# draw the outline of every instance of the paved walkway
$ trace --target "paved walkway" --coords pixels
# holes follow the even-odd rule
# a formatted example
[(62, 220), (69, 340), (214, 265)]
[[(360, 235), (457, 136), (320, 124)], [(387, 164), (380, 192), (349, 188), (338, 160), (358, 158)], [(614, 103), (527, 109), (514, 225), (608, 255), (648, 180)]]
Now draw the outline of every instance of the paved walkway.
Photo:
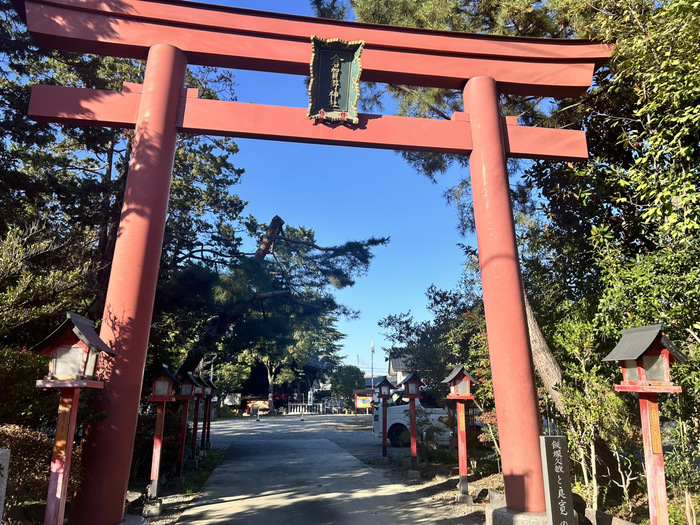
[(271, 434), (259, 440), (244, 435), (235, 440), (236, 432), (230, 432), (232, 440), (222, 464), (216, 469), (198, 496), (177, 522), (192, 525), (261, 524), (305, 525), (344, 524), (360, 525), (373, 523), (418, 524), (454, 523), (437, 517), (440, 513), (425, 502), (403, 493), (404, 486), (392, 483), (379, 473), (328, 439), (303, 438), (289, 439), (289, 434), (278, 440)]

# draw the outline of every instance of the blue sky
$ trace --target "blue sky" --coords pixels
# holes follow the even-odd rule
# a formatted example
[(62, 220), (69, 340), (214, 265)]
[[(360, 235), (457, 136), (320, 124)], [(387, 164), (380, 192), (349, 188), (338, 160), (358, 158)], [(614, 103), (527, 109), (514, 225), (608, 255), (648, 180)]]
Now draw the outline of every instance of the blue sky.
[[(359, 366), (369, 374), (372, 363), (370, 346), (373, 339), (376, 350), (373, 367), (375, 375), (387, 374), (384, 349), (388, 346), (377, 323), (386, 316), (410, 311), (418, 321), (428, 318), (425, 293), (431, 284), (447, 289), (454, 288), (460, 277), (463, 258), (457, 242), (465, 242), (457, 235), (457, 211), (446, 204), (443, 191), (469, 173), (456, 169), (441, 177), (437, 185), (414, 172), (397, 153), (391, 151), (238, 139), (240, 151), (232, 160), (246, 172), (237, 190), (240, 197), (249, 202), (246, 211), (266, 223), (275, 215), (279, 215), (287, 224), (312, 228), (320, 245), (330, 245), (377, 236), (388, 236), (392, 241), (385, 247), (377, 248), (368, 274), (358, 279), (355, 287), (336, 293), (339, 301), (352, 309), (360, 311), (360, 319), (340, 322), (338, 328), (347, 335), (341, 355), (346, 356), (345, 363)], [(285, 106), (308, 107), (308, 97), (303, 77), (244, 71), (236, 71), (238, 101)], [(308, 0), (214, 1), (223, 5), (312, 16)]]

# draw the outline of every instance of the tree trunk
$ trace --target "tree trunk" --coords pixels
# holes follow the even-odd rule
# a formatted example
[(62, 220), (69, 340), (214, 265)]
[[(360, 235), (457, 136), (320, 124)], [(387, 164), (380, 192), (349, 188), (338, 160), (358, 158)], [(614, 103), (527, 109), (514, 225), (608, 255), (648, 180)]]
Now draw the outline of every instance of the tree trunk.
[(540, 329), (526, 294), (524, 294), (525, 307), (532, 351), (533, 362), (534, 366), (556, 409), (559, 414), (564, 415), (564, 406), (561, 394), (559, 390), (562, 380), (562, 371), (556, 359), (550, 349)]
[[(559, 365), (540, 329), (526, 294), (524, 294), (524, 298), (534, 367), (557, 411), (564, 419), (568, 420), (565, 409), (563, 397), (559, 389), (563, 379), (563, 375)], [(622, 480), (619, 473), (619, 464), (609, 447), (600, 437), (596, 436), (594, 440), (597, 461), (605, 467), (606, 475), (619, 484)]]
[[(204, 331), (191, 349), (177, 372), (178, 378), (184, 379), (189, 371), (193, 373), (207, 352), (214, 350), (216, 345), (226, 334), (231, 325), (245, 313), (256, 296), (252, 295), (234, 306), (230, 312), (221, 312), (206, 323)], [(267, 254), (271, 253), (277, 238), (281, 233), (284, 222), (279, 216), (274, 216), (253, 258), (259, 261), (263, 260)]]

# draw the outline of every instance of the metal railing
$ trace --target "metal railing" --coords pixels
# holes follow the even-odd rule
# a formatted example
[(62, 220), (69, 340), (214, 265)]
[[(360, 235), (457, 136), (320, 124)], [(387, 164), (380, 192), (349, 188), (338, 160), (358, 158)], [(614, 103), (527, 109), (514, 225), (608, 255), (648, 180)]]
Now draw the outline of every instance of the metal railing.
[(319, 414), (323, 413), (323, 405), (319, 403), (307, 404), (309, 403), (290, 403), (287, 405), (288, 409), (287, 414)]

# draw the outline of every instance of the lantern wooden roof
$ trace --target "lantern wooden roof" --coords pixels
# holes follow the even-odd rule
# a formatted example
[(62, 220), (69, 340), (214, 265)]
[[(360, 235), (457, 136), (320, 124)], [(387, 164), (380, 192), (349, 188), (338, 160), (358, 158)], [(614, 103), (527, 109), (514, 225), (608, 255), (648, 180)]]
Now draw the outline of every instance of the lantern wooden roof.
[(379, 388), (380, 387), (385, 384), (388, 384), (391, 389), (395, 388), (395, 386), (390, 382), (386, 376), (384, 376), (384, 377), (379, 383), (375, 384), (375, 389)]
[(663, 332), (664, 328), (662, 324), (657, 324), (646, 326), (633, 328), (622, 330), (622, 337), (615, 347), (602, 361), (613, 361), (636, 360), (653, 347), (657, 342), (679, 361), (682, 363), (687, 361), (687, 357), (667, 338)]
[(50, 353), (52, 349), (64, 342), (71, 330), (77, 339), (96, 352), (104, 352), (112, 356), (117, 355), (98, 335), (94, 329), (94, 324), (89, 319), (72, 312), (66, 312), (67, 319), (53, 332), (47, 337), (39, 343), (30, 349), (30, 351), (46, 355)]
[(172, 381), (175, 386), (179, 386), (181, 382), (170, 370), (167, 364), (162, 364), (162, 373), (151, 380), (152, 381), (161, 377), (165, 377), (171, 381)]
[(217, 389), (216, 385), (212, 382), (210, 378), (202, 376), (201, 375), (198, 379), (203, 385), (212, 388), (212, 390), (217, 390)]
[(472, 383), (477, 384), (478, 380), (465, 370), (463, 365), (456, 365), (452, 371), (441, 383), (449, 383), (457, 377), (462, 372), (466, 378), (467, 377)]
[(193, 373), (193, 372), (189, 371), (188, 373), (187, 371), (187, 378), (182, 381), (182, 383), (188, 382), (192, 383), (193, 386), (202, 386), (201, 383), (201, 378), (197, 378)]

